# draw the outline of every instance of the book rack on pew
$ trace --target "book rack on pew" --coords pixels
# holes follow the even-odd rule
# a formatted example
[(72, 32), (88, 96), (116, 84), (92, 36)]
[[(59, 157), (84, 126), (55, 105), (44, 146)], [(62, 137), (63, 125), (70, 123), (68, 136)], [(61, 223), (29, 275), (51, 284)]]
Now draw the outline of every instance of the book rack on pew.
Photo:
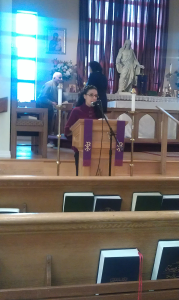
[(0, 176), (0, 208), (19, 208), (21, 212), (35, 213), (56, 212), (61, 212), (63, 205), (63, 197), (65, 192), (92, 192), (96, 195), (118, 195), (122, 198), (121, 211), (131, 211), (132, 196), (134, 192), (159, 192), (162, 194), (179, 194), (179, 177), (160, 177), (156, 176), (144, 177), (142, 176), (128, 177), (69, 177), (65, 178), (54, 176), (47, 177), (43, 176)]
[(178, 299), (179, 291), (179, 280), (166, 280), (150, 281), (158, 240), (178, 239), (179, 235), (179, 216), (178, 212), (169, 212), (116, 212), (94, 213), (57, 213), (6, 215), (0, 215), (0, 238), (1, 242), (0, 253), (0, 267), (2, 276), (0, 276), (0, 300), (39, 299), (62, 299), (66, 300), (79, 299), (86, 299), (113, 300), (122, 299), (133, 300), (138, 299), (138, 282), (131, 282), (115, 283), (96, 285), (96, 279), (100, 249), (131, 248), (136, 247), (143, 255), (143, 286), (142, 299), (146, 300), (150, 299), (173, 300)]

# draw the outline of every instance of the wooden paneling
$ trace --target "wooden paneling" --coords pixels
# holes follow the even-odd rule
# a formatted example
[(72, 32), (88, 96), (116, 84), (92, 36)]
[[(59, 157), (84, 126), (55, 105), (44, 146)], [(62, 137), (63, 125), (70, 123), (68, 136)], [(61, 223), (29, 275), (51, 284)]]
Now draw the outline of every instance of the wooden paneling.
[[(19, 159), (17, 160), (9, 159), (0, 160), (0, 175), (30, 175), (49, 176), (53, 176), (57, 175), (57, 170), (56, 161), (51, 159), (44, 160), (40, 159), (29, 159), (24, 160)], [(155, 176), (160, 175), (160, 166), (161, 164), (159, 155), (154, 156), (142, 153), (138, 153), (137, 156), (135, 152), (134, 157), (140, 157), (143, 159), (134, 159), (134, 176), (144, 175), (147, 176), (151, 175)], [(75, 176), (75, 164), (74, 159), (60, 161), (60, 176)], [(177, 158), (171, 158), (166, 163), (166, 176), (179, 176), (179, 162)], [(130, 176), (130, 164), (129, 155), (125, 157), (125, 152), (123, 166), (119, 167), (114, 167), (114, 176)], [(99, 157), (94, 160), (94, 166), (92, 170), (94, 177), (96, 174), (97, 166), (99, 161)], [(106, 169), (108, 175), (108, 164), (109, 160), (107, 154), (106, 159), (103, 165)], [(147, 159), (144, 159), (145, 154)]]

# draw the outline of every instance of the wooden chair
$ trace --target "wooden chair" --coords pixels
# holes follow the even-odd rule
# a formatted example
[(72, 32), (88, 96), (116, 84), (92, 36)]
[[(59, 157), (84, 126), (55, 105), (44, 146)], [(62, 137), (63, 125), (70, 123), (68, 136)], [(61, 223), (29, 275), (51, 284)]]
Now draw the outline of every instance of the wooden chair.
[[(24, 104), (24, 108), (22, 107), (18, 107), (18, 102), (16, 101), (12, 101), (11, 114), (11, 157), (16, 159), (17, 134), (18, 135), (24, 136), (23, 135), (37, 136), (36, 133), (38, 134), (38, 139), (33, 139), (31, 140), (38, 144), (38, 154), (41, 154), (43, 158), (47, 158), (47, 137), (48, 115), (48, 110), (44, 108), (26, 107), (28, 105)], [(24, 115), (24, 114), (37, 116), (37, 120), (27, 119), (23, 119), (19, 118), (19, 115)], [(20, 102), (20, 106), (22, 106), (23, 104), (21, 103)]]
[(0, 98), (0, 113), (5, 112), (7, 112), (7, 110), (8, 98), (6, 97), (2, 98)]

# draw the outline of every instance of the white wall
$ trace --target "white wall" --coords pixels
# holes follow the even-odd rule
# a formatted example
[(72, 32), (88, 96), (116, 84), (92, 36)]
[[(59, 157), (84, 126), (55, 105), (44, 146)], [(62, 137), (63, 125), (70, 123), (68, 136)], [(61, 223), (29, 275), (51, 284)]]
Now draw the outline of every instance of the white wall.
[(12, 4), (12, 0), (0, 0), (0, 97), (8, 97), (8, 112), (4, 113), (0, 113), (0, 158), (5, 157), (10, 157), (10, 98), (11, 76), (11, 29), (12, 25), (11, 18)]
[[(168, 38), (167, 51), (166, 69), (165, 74), (167, 74), (169, 73), (170, 63), (172, 63), (172, 73), (176, 71), (177, 69), (179, 72), (179, 0), (170, 0), (169, 20)], [(167, 82), (165, 78), (165, 82), (164, 85), (165, 87), (167, 86)]]
[[(77, 47), (79, 24), (79, 0), (19, 0), (13, 0), (13, 11), (20, 10), (33, 11), (38, 13), (38, 36), (37, 59), (37, 95), (45, 82), (51, 79), (51, 70), (53, 67), (52, 60), (56, 58), (60, 60), (72, 60), (73, 63), (76, 64), (77, 54)], [(46, 54), (46, 41), (47, 27), (51, 27), (66, 28), (67, 32), (66, 55), (52, 54)]]

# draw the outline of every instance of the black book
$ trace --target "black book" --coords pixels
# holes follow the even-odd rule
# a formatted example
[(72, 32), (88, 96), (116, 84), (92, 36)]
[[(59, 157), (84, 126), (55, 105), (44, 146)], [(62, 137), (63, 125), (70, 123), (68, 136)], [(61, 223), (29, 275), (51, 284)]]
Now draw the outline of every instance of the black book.
[(161, 205), (161, 210), (179, 210), (179, 195), (163, 195), (162, 206)]
[(138, 281), (139, 275), (139, 257), (138, 250), (136, 249), (117, 249), (113, 250), (109, 249), (110, 250), (101, 250), (100, 254), (98, 270), (97, 279), (97, 283), (121, 282), (128, 281)]
[(120, 196), (116, 195), (99, 195), (94, 197), (94, 208), (93, 210), (97, 212), (102, 211), (120, 211), (121, 207), (121, 204), (122, 200)]
[(157, 211), (161, 210), (162, 199), (162, 195), (158, 192), (142, 192), (140, 193), (133, 193), (132, 204), (131, 211)]
[(94, 201), (94, 194), (90, 192), (81, 192), (77, 193), (66, 193), (64, 194), (63, 207), (63, 212), (91, 212), (93, 211)]
[(151, 280), (162, 279), (168, 279), (179, 278), (179, 240), (175, 240), (177, 241), (159, 241), (156, 253)]

